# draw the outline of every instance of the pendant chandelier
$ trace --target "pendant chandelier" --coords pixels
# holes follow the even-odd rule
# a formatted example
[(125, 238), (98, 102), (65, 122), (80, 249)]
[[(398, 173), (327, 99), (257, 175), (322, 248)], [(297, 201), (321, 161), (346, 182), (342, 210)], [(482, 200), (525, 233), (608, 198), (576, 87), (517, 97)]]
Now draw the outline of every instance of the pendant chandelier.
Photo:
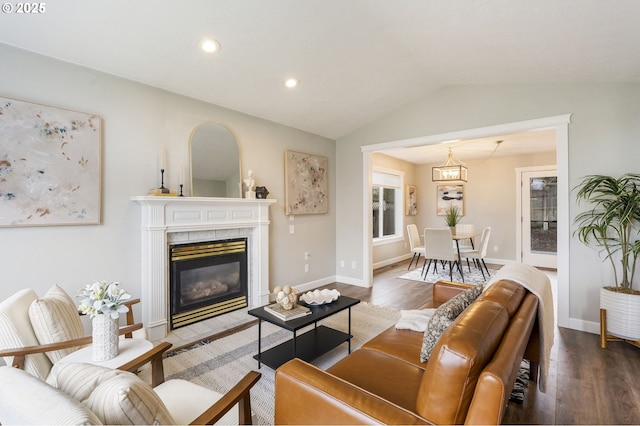
[(456, 163), (453, 158), (452, 150), (449, 148), (448, 158), (445, 164), (440, 166), (432, 167), (432, 182), (439, 182), (460, 181), (467, 182), (467, 176), (468, 170), (464, 165)]

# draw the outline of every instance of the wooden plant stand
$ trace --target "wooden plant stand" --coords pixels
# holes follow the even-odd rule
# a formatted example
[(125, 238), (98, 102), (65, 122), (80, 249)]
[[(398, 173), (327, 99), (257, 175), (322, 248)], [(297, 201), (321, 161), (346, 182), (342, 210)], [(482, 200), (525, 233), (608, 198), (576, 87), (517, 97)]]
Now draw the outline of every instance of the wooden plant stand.
[(625, 339), (610, 335), (607, 332), (607, 328), (606, 309), (600, 309), (600, 343), (602, 349), (607, 349), (607, 341), (622, 341), (637, 347), (640, 348), (640, 340), (633, 340)]

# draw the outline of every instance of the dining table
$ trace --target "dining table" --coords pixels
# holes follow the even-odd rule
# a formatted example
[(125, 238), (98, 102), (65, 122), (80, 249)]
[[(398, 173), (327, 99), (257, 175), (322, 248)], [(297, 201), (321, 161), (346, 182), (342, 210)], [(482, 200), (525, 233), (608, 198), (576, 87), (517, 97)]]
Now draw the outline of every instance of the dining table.
[(464, 283), (464, 277), (462, 274), (462, 266), (461, 262), (462, 262), (459, 244), (459, 241), (469, 239), (472, 248), (475, 249), (473, 239), (477, 234), (473, 233), (452, 232), (452, 237), (453, 241), (455, 241), (458, 258), (459, 266), (460, 264), (461, 275)]

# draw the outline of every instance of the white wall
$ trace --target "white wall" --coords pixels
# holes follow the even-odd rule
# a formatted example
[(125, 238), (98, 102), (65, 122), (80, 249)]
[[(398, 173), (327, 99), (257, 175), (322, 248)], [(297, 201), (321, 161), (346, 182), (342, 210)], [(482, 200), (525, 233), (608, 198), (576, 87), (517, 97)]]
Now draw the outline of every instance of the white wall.
[[(337, 141), (338, 168), (336, 178), (340, 183), (336, 200), (338, 211), (350, 211), (355, 213), (337, 216), (337, 259), (349, 257), (359, 262), (363, 262), (363, 245), (362, 208), (363, 162), (360, 146), (529, 120), (572, 113), (569, 129), (569, 188), (575, 186), (581, 176), (596, 173), (617, 175), (623, 172), (638, 172), (637, 158), (640, 153), (640, 84), (574, 84), (569, 85), (495, 86), (459, 86), (445, 87), (371, 123)], [(597, 251), (585, 247), (572, 238), (569, 249), (569, 282), (559, 282), (558, 286), (569, 286), (568, 309), (571, 327), (593, 331), (599, 319), (599, 287), (610, 278), (609, 266), (598, 261)], [(352, 280), (365, 280), (366, 269), (346, 269), (339, 272)], [(579, 211), (570, 195), (569, 214), (572, 219)]]
[[(206, 121), (216, 121), (228, 127), (236, 137), (241, 151), (243, 175), (252, 168), (257, 185), (266, 186), (277, 203), (271, 206), (270, 248), (270, 268), (271, 286), (286, 284), (297, 285), (312, 282), (332, 282), (335, 277), (335, 141), (227, 109), (0, 44), (0, 96), (100, 115), (103, 123), (102, 225), (89, 226), (0, 228), (0, 262), (1, 270), (0, 301), (23, 287), (32, 287), (41, 295), (56, 282), (73, 295), (82, 286), (95, 280), (117, 280), (135, 296), (140, 296), (140, 206), (129, 200), (131, 196), (144, 195), (151, 189), (159, 186), (159, 157), (162, 145), (166, 148), (168, 162), (165, 185), (177, 190), (179, 168), (183, 166), (188, 177), (189, 136), (196, 125)], [(286, 148), (326, 156), (329, 160), (329, 214), (296, 216), (292, 223), (284, 214), (284, 152)], [(311, 253), (310, 272), (304, 273), (304, 250)], [(295, 234), (289, 234), (289, 223), (295, 224)]]

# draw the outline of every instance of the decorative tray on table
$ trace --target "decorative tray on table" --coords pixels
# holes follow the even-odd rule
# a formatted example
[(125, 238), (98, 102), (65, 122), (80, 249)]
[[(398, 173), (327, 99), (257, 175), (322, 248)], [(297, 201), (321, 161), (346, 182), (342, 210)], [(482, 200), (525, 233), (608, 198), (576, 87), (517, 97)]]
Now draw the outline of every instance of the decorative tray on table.
[(325, 289), (321, 290), (316, 290), (305, 293), (300, 296), (300, 300), (304, 302), (309, 305), (320, 305), (333, 302), (333, 301), (337, 300), (340, 295), (339, 291), (335, 289)]

